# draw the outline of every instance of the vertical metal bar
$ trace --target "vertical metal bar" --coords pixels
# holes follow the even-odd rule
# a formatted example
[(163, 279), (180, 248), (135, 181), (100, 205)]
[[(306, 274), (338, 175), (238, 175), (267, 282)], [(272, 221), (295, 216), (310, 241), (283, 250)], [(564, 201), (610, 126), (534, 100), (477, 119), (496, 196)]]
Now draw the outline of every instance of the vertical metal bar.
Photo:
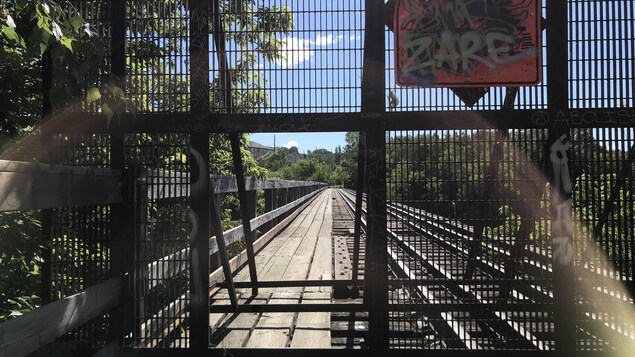
[[(210, 158), (209, 147), (210, 143), (209, 132), (204, 130), (191, 133), (190, 138), (191, 149), (190, 176), (190, 216), (192, 223), (192, 230), (190, 234), (190, 241), (191, 253), (189, 328), (190, 334), (190, 349), (197, 351), (205, 351), (209, 346), (209, 250), (210, 216), (214, 216), (214, 227), (216, 232), (221, 231), (219, 214), (214, 215), (215, 209), (210, 213), (210, 206), (216, 203), (210, 183)], [(209, 112), (209, 23), (208, 19), (209, 7), (209, 2), (205, 0), (190, 0), (190, 64), (191, 71), (190, 90), (191, 95), (190, 110), (196, 120), (203, 121)], [(219, 252), (224, 247), (222, 234), (216, 236), (218, 242)], [(231, 273), (227, 264), (223, 264), (226, 276), (231, 284)], [(235, 299), (231, 302), (235, 307)]]
[[(111, 126), (110, 168), (121, 170), (122, 191), (124, 202), (111, 205), (110, 212), (110, 229), (111, 233), (110, 252), (111, 276), (124, 277), (122, 303), (116, 307), (110, 316), (109, 339), (121, 346), (126, 336), (132, 328), (133, 315), (132, 310), (134, 297), (131, 293), (133, 283), (129, 273), (133, 270), (134, 262), (134, 238), (135, 229), (134, 192), (137, 173), (137, 169), (124, 170), (125, 163), (124, 150), (124, 135), (121, 129), (121, 121), (114, 121)], [(125, 91), (126, 83), (125, 78), (126, 56), (125, 48), (126, 26), (125, 22), (126, 12), (126, 0), (114, 0), (110, 3), (111, 21), (111, 72), (114, 76), (116, 85)]]
[[(41, 220), (42, 227), (41, 232), (43, 244), (41, 250), (42, 260), (40, 297), (43, 306), (51, 301), (51, 264), (53, 212), (53, 209), (43, 209)], [(50, 91), (52, 88), (52, 59), (49, 51), (45, 51), (42, 56), (42, 117), (44, 121), (48, 120), (49, 116), (52, 112), (52, 108), (50, 100)], [(44, 163), (52, 162), (51, 158), (52, 154), (52, 137), (48, 134), (44, 134), (40, 139), (42, 145), (42, 149), (40, 161)]]
[[(245, 180), (241, 154), (240, 149), (240, 139), (238, 133), (230, 133), (230, 138), (235, 172), (236, 176), (241, 215), (247, 253), (249, 270), (251, 282), (256, 283), (257, 281), (257, 272), (255, 262), (255, 255), (253, 247), (253, 244), (255, 240), (255, 233), (251, 228), (250, 220), (254, 217), (250, 213), (250, 201), (249, 201), (245, 186)], [(252, 295), (257, 295), (259, 291), (255, 283), (252, 288)]]
[(593, 236), (599, 239), (602, 235), (602, 230), (604, 226), (608, 221), (610, 215), (613, 211), (615, 204), (618, 200), (620, 191), (625, 184), (627, 182), (633, 177), (632, 169), (633, 161), (635, 161), (635, 145), (632, 145), (628, 151), (627, 156), (622, 163), (614, 184), (611, 188), (610, 193), (603, 206), (602, 204), (598, 216), (598, 220), (593, 230)]
[[(572, 213), (572, 185), (568, 162), (570, 155), (570, 131), (567, 122), (559, 122), (549, 129), (546, 158), (549, 160), (551, 187), (550, 199), (552, 252), (553, 258), (554, 316), (555, 344), (556, 350), (567, 355), (574, 355), (576, 348), (576, 319), (573, 259), (574, 255), (572, 241), (573, 236)], [(568, 54), (567, 0), (557, 1), (548, 1), (546, 5), (547, 15), (547, 81), (548, 109), (553, 112), (568, 109), (568, 72), (567, 68)]]
[[(238, 133), (230, 133), (229, 136), (231, 146), (233, 163), (236, 176), (242, 223), (245, 239), (250, 277), (252, 282), (257, 282), (257, 272), (255, 262), (255, 256), (253, 248), (254, 237), (254, 233), (251, 228), (249, 210), (245, 185), (244, 171), (240, 147), (240, 137)], [(218, 59), (219, 69), (219, 78), (224, 106), (228, 113), (233, 113), (232, 86), (231, 75), (229, 71), (225, 46), (225, 35), (221, 18), (219, 0), (213, 0), (213, 20), (214, 40)], [(258, 290), (255, 284), (252, 290), (252, 294), (257, 296)]]
[[(270, 189), (264, 190), (265, 212), (270, 212), (277, 208), (276, 205), (277, 201), (276, 200), (276, 189), (274, 188)], [(271, 229), (275, 224), (275, 220), (272, 220), (265, 225), (264, 225), (263, 229), (267, 231)]]
[(367, 185), (368, 189), (367, 200), (367, 259), (365, 265), (365, 286), (364, 295), (368, 303), (369, 315), (369, 325), (370, 347), (376, 354), (383, 354), (389, 345), (388, 334), (388, 299), (387, 240), (386, 197), (385, 130), (373, 127), (367, 134)]
[(212, 195), (212, 201), (211, 203), (212, 207), (211, 212), (212, 220), (214, 223), (212, 228), (217, 241), (218, 251), (226, 282), (228, 283), (228, 291), (231, 304), (236, 312), (238, 305), (235, 288), (233, 282), (225, 240), (221, 224), (221, 217), (219, 205), (215, 195)]
[(369, 314), (369, 346), (373, 355), (385, 355), (389, 347), (387, 252), (386, 188), (386, 150), (385, 130), (381, 125), (381, 120), (385, 111), (385, 77), (384, 2), (379, 0), (365, 0), (365, 30), (361, 106), (362, 116), (370, 120), (367, 132), (367, 228), (367, 256), (365, 273), (366, 289), (364, 293), (367, 297)]
[(134, 282), (131, 275), (134, 265), (134, 249), (137, 217), (136, 194), (140, 168), (135, 165), (126, 170), (122, 170), (121, 178), (123, 202), (111, 206), (110, 228), (111, 232), (110, 253), (111, 276), (123, 278), (123, 296), (122, 303), (114, 309), (110, 316), (110, 326), (109, 339), (121, 345), (132, 328), (134, 318), (133, 311), (134, 295), (132, 294)]
[(473, 230), (473, 240), (470, 247), (468, 256), (466, 269), (464, 273), (464, 279), (470, 279), (476, 270), (476, 259), (482, 255), (482, 245), (483, 229), (487, 226), (491, 225), (490, 221), (494, 212), (492, 205), (490, 203), (492, 196), (491, 190), (494, 184), (498, 179), (498, 168), (499, 164), (502, 159), (502, 148), (503, 132), (497, 129), (494, 134), (494, 142), (492, 143), (488, 166), (484, 181), (483, 196), (480, 205), (481, 207), (477, 210), (482, 216), (476, 220)]
[[(361, 231), (362, 201), (365, 188), (364, 179), (365, 181), (366, 151), (366, 132), (359, 132), (358, 143), (357, 177), (357, 184), (355, 208), (354, 235), (353, 256), (352, 279), (355, 284), (359, 277), (359, 263)], [(358, 296), (358, 285), (354, 284), (353, 287), (353, 292)]]
[[(218, 249), (216, 252), (210, 255), (210, 271), (213, 271), (218, 268), (223, 266), (221, 258), (220, 252)], [(215, 200), (215, 202), (220, 202), (221, 198), (221, 194), (213, 194), (213, 200)], [(215, 222), (214, 218), (211, 222)], [(212, 186), (212, 190), (214, 189)], [(213, 205), (212, 208), (213, 210)]]
[[(288, 189), (286, 188), (281, 188), (277, 190), (277, 207), (281, 207), (287, 204), (287, 193)], [(276, 224), (282, 221), (287, 216), (287, 212), (276, 219)]]

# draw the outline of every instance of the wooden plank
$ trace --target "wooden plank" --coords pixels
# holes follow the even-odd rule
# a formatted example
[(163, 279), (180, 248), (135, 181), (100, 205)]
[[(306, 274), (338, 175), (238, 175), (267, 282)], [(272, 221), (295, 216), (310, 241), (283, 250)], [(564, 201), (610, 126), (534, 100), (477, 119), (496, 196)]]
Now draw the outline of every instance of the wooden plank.
[(295, 348), (331, 348), (331, 333), (330, 328), (325, 329), (309, 328), (296, 328), (294, 333), (290, 347)]
[(245, 329), (241, 330), (229, 330), (227, 334), (215, 347), (222, 348), (232, 348), (243, 347), (245, 343), (248, 339), (251, 333), (249, 329)]
[(116, 203), (122, 201), (122, 197), (119, 182), (121, 174), (119, 170), (40, 164), (14, 161), (0, 160), (0, 211), (26, 210)]
[[(215, 288), (210, 300), (212, 305), (230, 305), (229, 295), (225, 292), (220, 292), (221, 289)], [(210, 329), (214, 330), (218, 328), (226, 321), (227, 314), (225, 313), (209, 313)]]
[[(271, 230), (262, 235), (259, 239), (254, 242), (254, 250), (258, 252), (283, 230), (286, 227), (301, 213), (308, 207), (311, 205), (312, 200), (310, 199), (309, 201), (277, 225)], [(233, 272), (239, 269), (246, 261), (246, 252), (243, 251), (229, 262)], [(210, 284), (222, 281), (222, 269), (220, 268), (210, 274)]]
[(263, 262), (260, 264), (259, 273), (262, 280), (267, 280), (268, 276), (267, 275), (282, 253), (281, 252), (288, 250), (288, 246), (294, 242), (288, 241), (288, 237), (294, 234), (299, 230), (301, 225), (309, 216), (309, 212), (314, 209), (315, 204), (320, 200), (317, 197), (311, 206), (299, 213), (292, 223), (279, 234), (274, 245), (270, 246), (259, 255)]
[[(326, 329), (330, 329), (330, 313), (318, 312), (303, 312), (298, 314), (296, 325), (296, 328)], [(329, 304), (331, 301), (331, 296), (330, 292), (325, 292), (311, 293), (305, 292), (302, 296), (302, 303), (319, 304)]]
[[(291, 312), (286, 312), (282, 313), (263, 313), (255, 328), (257, 329), (289, 329), (293, 324), (295, 313)], [(299, 303), (300, 294), (295, 294), (295, 298), (291, 295), (287, 295), (286, 293), (280, 294), (280, 292), (275, 292), (269, 302), (272, 304), (290, 304)]]
[[(320, 269), (316, 268), (314, 274), (320, 271), (320, 278), (325, 270), (330, 272), (325, 266), (330, 266), (330, 232), (331, 228), (330, 211), (330, 193), (324, 191), (300, 212), (296, 213), (295, 219), (279, 233), (275, 240), (256, 255), (259, 279), (264, 281), (273, 280), (303, 280), (309, 277), (312, 267), (320, 266)], [(295, 335), (293, 324), (300, 314), (293, 312), (284, 313), (258, 313), (229, 315), (234, 322), (226, 326), (223, 346), (234, 346), (245, 337), (244, 333), (232, 332), (246, 329), (259, 316), (245, 347), (286, 347), (291, 343), (290, 338), (291, 334)], [(330, 347), (330, 313), (307, 313), (301, 317), (301, 325), (295, 345), (310, 347)], [(260, 289), (261, 294), (271, 291), (272, 295), (268, 303), (275, 304), (289, 304), (300, 303), (304, 288), (291, 288)], [(307, 302), (318, 301), (322, 303), (330, 303), (330, 287), (322, 287), (326, 290), (318, 296), (306, 295)], [(314, 262), (318, 247), (324, 248), (327, 255), (327, 262)], [(248, 272), (244, 269), (236, 275), (236, 281), (249, 281)], [(319, 330), (311, 325), (311, 320), (319, 321)], [(248, 289), (242, 292), (249, 293)]]
[[(148, 277), (147, 282), (148, 289), (152, 289), (163, 281), (181, 272), (189, 267), (189, 248), (185, 248), (148, 264), (146, 275)], [(256, 229), (283, 214), (292, 210), (301, 205), (320, 192), (316, 191), (286, 205), (277, 209), (276, 212), (270, 212), (252, 219), (252, 229)], [(222, 233), (227, 246), (239, 240), (243, 235), (244, 231), (242, 225)], [(210, 255), (214, 254), (219, 251), (215, 236), (210, 238)]]
[[(189, 196), (188, 177), (182, 173), (158, 170), (150, 171), (145, 173), (148, 189), (148, 197), (159, 200)], [(245, 185), (247, 191), (315, 186), (316, 187), (326, 187), (325, 183), (309, 181), (281, 180), (268, 180), (258, 179), (251, 177), (245, 177)], [(238, 192), (236, 179), (235, 176), (219, 175), (210, 175), (210, 179), (215, 194), (234, 193)]]
[[(244, 347), (253, 329), (259, 318), (259, 313), (245, 313), (241, 314), (229, 314), (223, 323), (213, 330), (212, 335), (212, 342), (215, 343), (215, 340), (220, 339), (217, 344), (217, 347), (225, 348)], [(271, 295), (267, 294), (259, 294), (259, 295), (245, 299), (240, 299), (240, 304), (266, 304)]]
[[(270, 271), (265, 274), (262, 280), (299, 280), (307, 278), (311, 260), (315, 250), (315, 242), (322, 222), (314, 220), (321, 211), (325, 203), (325, 194), (322, 194), (313, 206), (307, 213), (306, 218), (300, 223), (299, 228), (294, 231), (287, 239), (289, 243), (284, 251), (278, 252), (275, 262)], [(301, 288), (287, 288), (288, 291), (301, 291)]]
[[(287, 347), (289, 338), (293, 324), (295, 313), (268, 313), (262, 314), (248, 342), (246, 347)], [(299, 302), (300, 295), (276, 292), (272, 296), (270, 303), (290, 304)]]
[(318, 238), (315, 255), (311, 264), (311, 268), (309, 274), (308, 279), (312, 280), (329, 278), (330, 279), (332, 275), (332, 251), (331, 247), (333, 218), (332, 217), (332, 200), (328, 200), (321, 229), (318, 234)]
[(279, 348), (286, 347), (288, 342), (289, 336), (289, 328), (285, 329), (280, 329), (279, 331), (273, 330), (265, 330), (257, 329), (253, 331), (246, 346), (248, 348)]
[[(182, 295), (176, 300), (171, 303), (156, 314), (151, 321), (147, 321), (141, 325), (141, 335), (144, 336), (148, 330), (149, 336), (166, 335), (181, 324), (186, 315), (186, 304), (188, 293)], [(298, 215), (310, 205), (315, 196), (312, 198), (297, 210), (259, 238), (254, 244), (254, 248), (257, 252), (261, 249), (281, 231), (285, 229)], [(246, 254), (244, 252), (230, 260), (230, 265), (232, 272), (237, 271), (246, 261)], [(223, 273), (222, 268), (217, 268), (210, 276), (210, 286), (223, 280)], [(150, 338), (143, 344), (147, 347), (152, 347), (157, 344), (160, 340), (154, 338)], [(162, 319), (163, 316), (180, 316), (176, 319)], [(216, 290), (210, 290), (210, 297), (214, 294)], [(158, 327), (156, 321), (164, 321)]]
[[(324, 196), (324, 200), (319, 213), (315, 218), (314, 222), (317, 229), (313, 252), (305, 278), (310, 279), (322, 277), (331, 278), (332, 268), (331, 238), (332, 222), (332, 194), (330, 189)], [(330, 327), (332, 314), (323, 312), (304, 312), (298, 314), (291, 344), (292, 348), (331, 348), (331, 334)], [(331, 287), (309, 287), (304, 289), (302, 303), (316, 303), (327, 304), (331, 302)]]
[(91, 287), (79, 293), (43, 306), (29, 313), (0, 324), (0, 355), (7, 356), (23, 356), (35, 351), (40, 347), (60, 337), (64, 334), (101, 315), (121, 301), (121, 290), (122, 282), (121, 278), (112, 278)]

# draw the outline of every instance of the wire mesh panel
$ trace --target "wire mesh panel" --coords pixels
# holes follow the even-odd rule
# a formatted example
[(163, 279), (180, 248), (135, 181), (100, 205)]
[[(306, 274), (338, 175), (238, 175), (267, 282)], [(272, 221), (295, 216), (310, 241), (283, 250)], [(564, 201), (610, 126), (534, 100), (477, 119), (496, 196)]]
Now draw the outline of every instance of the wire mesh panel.
[[(70, 0), (62, 10), (64, 14), (56, 14), (61, 24), (68, 22), (72, 25), (63, 30), (73, 35), (71, 42), (60, 41), (55, 43), (43, 57), (54, 70), (49, 69), (51, 83), (44, 83), (44, 91), (45, 107), (50, 104), (53, 111), (98, 112), (104, 102), (103, 98), (95, 99), (89, 99), (87, 95), (87, 89), (104, 87), (108, 84), (111, 60), (110, 51), (110, 40), (111, 36), (110, 25), (111, 12), (110, 2), (105, 0), (83, 1)], [(42, 62), (43, 67), (47, 66)]]
[[(387, 138), (387, 170), (389, 234), (389, 257), (392, 270), (390, 302), (392, 310), (400, 310), (391, 314), (391, 333), (410, 336), (390, 339), (394, 348), (454, 349), (496, 349), (547, 350), (553, 347), (553, 323), (549, 306), (552, 287), (550, 276), (550, 247), (545, 176), (543, 167), (546, 132), (533, 130), (509, 131), (434, 131), (390, 132)], [(411, 310), (401, 305), (416, 304)]]
[[(51, 300), (57, 300), (75, 294), (108, 278), (110, 271), (109, 249), (110, 233), (109, 219), (110, 209), (108, 205), (59, 208), (51, 210), (50, 244), (51, 254), (50, 266), (51, 276)], [(55, 156), (51, 158), (54, 163), (73, 166), (96, 167), (109, 167), (110, 138), (106, 135), (59, 135), (52, 139)], [(105, 344), (107, 333), (107, 319), (103, 317), (94, 320), (68, 333), (61, 341), (78, 354), (86, 353)]]
[(569, 104), (571, 108), (602, 108), (633, 107), (633, 66), (635, 42), (633, 35), (635, 28), (635, 11), (633, 2), (626, 0), (574, 0), (568, 1), (569, 15)]
[[(394, 19), (391, 10), (386, 12), (386, 23), (387, 27), (385, 33), (386, 53), (385, 57), (386, 65), (386, 100), (385, 105), (388, 110), (402, 111), (435, 111), (458, 110), (499, 110), (504, 101), (506, 93), (504, 87), (464, 88), (444, 88), (400, 87), (395, 84), (395, 36), (392, 30)], [(422, 19), (416, 26), (423, 28), (435, 24), (438, 37), (444, 31), (454, 31), (459, 35), (468, 31), (461, 32), (457, 27), (460, 22), (482, 24), (495, 27), (500, 24), (497, 19), (479, 13), (480, 6), (473, 4), (466, 5), (461, 1), (447, 1), (457, 7), (456, 11), (429, 10), (436, 15), (431, 18)], [(546, 32), (542, 30), (541, 39), (541, 83), (534, 86), (520, 87), (518, 95), (513, 104), (515, 109), (541, 109), (546, 108), (547, 100), (547, 92), (546, 87), (547, 75), (546, 71), (547, 63)], [(499, 14), (512, 13), (525, 16), (530, 14), (514, 9), (512, 2), (492, 2), (482, 6), (489, 6), (491, 12)], [(443, 1), (425, 2), (427, 6), (441, 6)], [(541, 3), (542, 13), (536, 15), (545, 17), (545, 1), (536, 0)], [(454, 51), (458, 51), (460, 47), (457, 40)], [(392, 90), (394, 98), (389, 97)], [(436, 66), (442, 66), (441, 60)], [(518, 27), (517, 31), (524, 30)], [(491, 21), (490, 25), (486, 24)]]
[(137, 134), (126, 137), (126, 157), (130, 166), (135, 168), (137, 174), (135, 231), (135, 328), (133, 332), (134, 343), (140, 347), (187, 347), (187, 312), (190, 268), (189, 235), (192, 228), (189, 205), (189, 136), (184, 134)]
[[(44, 263), (50, 265), (50, 297), (43, 296), (44, 300), (57, 300), (70, 296), (105, 280), (110, 275), (110, 228), (109, 223), (110, 205), (92, 206), (58, 208), (44, 211), (44, 229), (50, 236), (50, 261)], [(76, 44), (72, 42), (73, 56), (66, 55), (52, 61), (55, 68), (51, 77), (51, 87), (45, 89), (44, 96), (50, 103), (54, 111), (75, 110), (94, 112), (99, 109), (100, 101), (88, 102), (85, 93), (85, 86), (98, 87), (106, 82), (110, 66), (108, 52), (110, 8), (108, 1), (71, 1), (60, 17), (70, 19), (79, 16), (85, 21), (81, 27), (71, 29), (82, 34)], [(110, 165), (110, 136), (99, 134), (59, 134), (48, 138), (42, 143), (50, 164), (104, 168)], [(76, 354), (88, 354), (106, 344), (108, 327), (106, 314), (68, 333), (53, 344), (53, 349), (60, 345)], [(60, 49), (53, 47), (50, 54), (53, 58)]]
[(131, 111), (140, 113), (157, 112), (189, 112), (189, 74), (190, 70), (189, 51), (189, 17), (188, 4), (187, 0), (151, 1), (143, 1), (129, 0), (127, 4), (127, 10), (126, 21), (127, 25), (126, 50), (128, 59), (127, 74), (127, 92), (131, 101)]
[(633, 168), (635, 156), (635, 132), (629, 128), (613, 129), (598, 128), (574, 130), (572, 138), (574, 155), (570, 164), (574, 183), (574, 233), (576, 273), (581, 280), (576, 292), (581, 306), (576, 320), (578, 328), (577, 342), (579, 350), (610, 350), (623, 347), (623, 343), (634, 333), (632, 302), (634, 258), (634, 233), (635, 201), (633, 191)]
[[(221, 31), (226, 35), (224, 44), (215, 39), (215, 46), (211, 46), (212, 110), (224, 112), (245, 113), (298, 113), (359, 111), (362, 65), (363, 1), (270, 0), (265, 2), (249, 1), (220, 1)], [(224, 61), (223, 47), (225, 47), (227, 61), (231, 74), (231, 85), (234, 89), (232, 111), (218, 96), (229, 86), (220, 82), (221, 64), (218, 60)]]
[[(462, 350), (553, 350), (561, 340), (557, 324), (562, 322), (553, 297), (566, 296), (558, 282), (560, 265), (551, 263), (563, 256), (575, 266), (574, 294), (575, 316), (571, 316), (579, 350), (606, 350), (622, 348), (634, 340), (633, 292), (635, 191), (635, 133), (633, 129), (633, 63), (635, 6), (631, 0), (573, 0), (568, 2), (568, 38), (560, 39), (553, 25), (565, 25), (563, 9), (550, 5), (551, 19), (546, 14), (546, 1), (411, 1), (417, 4), (455, 4), (463, 10), (435, 13), (440, 32), (455, 30), (449, 23), (473, 22), (477, 27), (491, 20), (470, 12), (474, 4), (486, 4), (501, 11), (516, 11), (513, 4), (536, 4), (537, 13), (513, 13), (519, 17), (548, 18), (551, 29), (549, 43), (563, 42), (569, 48), (547, 48), (547, 34), (541, 28), (540, 84), (515, 90), (504, 88), (396, 88), (392, 1), (385, 3), (385, 77), (362, 71), (364, 62), (372, 68), (381, 62), (381, 48), (367, 43), (368, 58), (364, 59), (363, 38), (366, 24), (366, 1), (254, 0), (199, 1), (191, 14), (188, 0), (126, 1), (125, 31), (118, 20), (118, 37), (125, 37), (125, 53), (117, 53), (117, 73), (127, 72), (125, 95), (129, 113), (162, 114), (162, 129), (118, 123), (106, 126), (115, 135), (61, 134), (52, 137), (51, 162), (72, 165), (125, 168), (134, 174), (134, 310), (132, 340), (136, 348), (196, 347), (205, 345), (210, 331), (206, 321), (194, 319), (210, 312), (189, 264), (207, 253), (191, 256), (192, 240), (206, 247), (208, 231), (191, 238), (199, 220), (207, 228), (209, 204), (190, 196), (191, 177), (190, 144), (227, 148), (227, 142), (206, 119), (225, 121), (220, 127), (237, 131), (245, 118), (285, 120), (295, 116), (266, 115), (281, 113), (362, 113), (363, 125), (356, 114), (349, 117), (368, 135), (368, 159), (369, 185), (369, 236), (383, 244), (383, 173), (386, 168), (389, 280), (388, 311), (369, 311), (369, 338), (384, 337), (375, 324), (378, 314), (389, 314), (390, 346), (395, 349)], [(53, 298), (65, 297), (104, 280), (109, 273), (110, 206), (58, 208), (52, 214), (51, 279)], [(390, 112), (454, 111), (463, 130), (450, 130), (439, 121), (435, 131), (388, 131), (383, 152), (384, 119), (407, 115), (383, 112), (376, 100), (385, 83), (385, 108)], [(53, 88), (78, 111), (114, 114), (99, 101), (88, 103), (81, 88), (54, 77)], [(537, 115), (519, 110), (533, 129), (497, 130), (480, 119), (499, 109), (533, 109)], [(108, 1), (75, 2), (79, 12), (105, 26), (95, 29), (104, 42), (110, 42)], [(91, 347), (105, 343), (106, 321), (99, 318), (70, 333), (67, 339)], [(562, 181), (551, 187), (550, 176), (556, 169), (555, 155), (572, 183), (572, 201), (563, 200), (564, 210), (554, 210)], [(571, 130), (571, 156), (566, 158), (569, 142), (558, 153), (545, 146), (559, 124), (593, 127)], [(107, 56), (92, 80), (117, 98), (119, 90), (111, 85), (125, 80), (107, 75), (111, 62)], [(170, 133), (169, 113), (195, 113), (183, 116), (198, 132)], [(552, 250), (552, 233), (559, 230), (574, 237), (573, 251)], [(211, 174), (233, 166), (228, 153), (211, 151)], [(368, 304), (384, 309), (381, 284)], [(618, 107), (614, 112), (586, 111), (579, 115), (569, 109)], [(561, 224), (560, 212), (573, 210), (573, 225)], [(371, 102), (361, 109), (362, 76)], [(369, 257), (369, 267), (386, 266), (379, 254)], [(568, 85), (568, 98), (546, 83)], [(124, 163), (117, 150), (121, 136), (125, 137)], [(609, 119), (612, 128), (599, 127), (598, 116)], [(307, 115), (313, 129), (322, 130), (321, 122)], [(403, 121), (411, 128), (431, 128), (418, 123)], [(331, 120), (323, 130), (339, 129)], [(190, 25), (201, 30), (190, 38)], [(560, 64), (554, 51), (568, 58)], [(552, 63), (547, 79), (547, 53)], [(235, 114), (234, 122), (219, 113)], [(383, 342), (369, 341), (370, 346), (383, 346)], [(187, 314), (191, 307), (204, 314)], [(222, 202), (235, 201), (229, 194)], [(122, 133), (127, 127), (137, 134)]]

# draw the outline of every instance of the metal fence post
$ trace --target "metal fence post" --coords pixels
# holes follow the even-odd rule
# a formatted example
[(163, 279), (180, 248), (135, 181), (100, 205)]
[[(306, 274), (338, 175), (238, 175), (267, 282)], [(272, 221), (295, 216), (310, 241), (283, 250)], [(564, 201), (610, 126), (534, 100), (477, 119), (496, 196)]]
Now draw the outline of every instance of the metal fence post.
[[(209, 147), (210, 143), (209, 132), (205, 130), (198, 130), (190, 134), (191, 151), (190, 170), (190, 216), (195, 228), (190, 234), (190, 259), (191, 263), (190, 284), (189, 328), (190, 334), (189, 348), (198, 351), (208, 350), (209, 345), (209, 275), (210, 269), (209, 260), (209, 240), (211, 229), (211, 202), (212, 195), (210, 179), (210, 158)], [(191, 71), (190, 90), (191, 94), (190, 111), (197, 121), (204, 121), (209, 111), (209, 2), (204, 0), (193, 0), (189, 2), (190, 10), (190, 51)], [(216, 236), (219, 240), (223, 238)]]
[[(281, 207), (287, 204), (287, 200), (288, 190), (287, 188), (281, 188), (277, 190), (277, 207)], [(276, 219), (276, 224), (282, 221), (287, 215), (286, 213)]]
[[(269, 212), (272, 211), (277, 208), (276, 194), (276, 190), (277, 189), (274, 188), (270, 189), (264, 190), (265, 210), (265, 212)], [(273, 220), (263, 226), (263, 229), (267, 231), (271, 229), (275, 224), (275, 220)]]
[[(570, 155), (570, 130), (567, 122), (559, 122), (549, 128), (546, 152), (546, 157), (551, 185), (550, 199), (552, 254), (553, 258), (554, 324), (556, 350), (565, 355), (573, 355), (576, 350), (576, 336), (575, 279), (574, 264), (572, 208), (572, 185), (568, 162)], [(568, 57), (561, 52), (567, 50), (568, 33), (567, 0), (547, 1), (547, 71), (548, 109), (553, 112), (568, 109)]]
[(372, 355), (381, 356), (385, 355), (389, 347), (388, 297), (387, 256), (386, 175), (386, 148), (385, 131), (381, 124), (381, 120), (385, 111), (385, 76), (384, 1), (374, 0), (365, 0), (365, 34), (361, 106), (362, 116), (369, 121), (367, 132), (367, 224), (368, 228), (367, 243), (367, 254), (365, 278), (367, 288), (364, 292), (367, 298), (369, 315), (369, 345)]
[[(111, 141), (110, 164), (111, 168), (121, 170), (121, 177), (124, 202), (112, 205), (110, 211), (110, 229), (111, 233), (110, 250), (111, 276), (123, 278), (123, 296), (122, 303), (114, 309), (110, 316), (109, 339), (116, 344), (122, 347), (126, 335), (131, 331), (133, 323), (133, 289), (132, 272), (134, 268), (135, 220), (135, 197), (138, 172), (138, 167), (132, 167), (125, 171), (124, 135), (120, 121), (114, 121), (112, 128)], [(124, 0), (114, 0), (111, 4), (111, 70), (116, 79), (116, 85), (125, 92), (126, 83), (125, 79), (126, 57), (125, 46), (126, 28), (125, 24), (126, 8)]]

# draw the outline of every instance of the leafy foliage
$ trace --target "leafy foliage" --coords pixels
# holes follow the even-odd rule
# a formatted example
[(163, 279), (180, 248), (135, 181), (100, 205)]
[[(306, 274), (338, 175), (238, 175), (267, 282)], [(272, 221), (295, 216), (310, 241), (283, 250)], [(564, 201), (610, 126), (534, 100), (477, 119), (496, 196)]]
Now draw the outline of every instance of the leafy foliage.
[(270, 155), (264, 156), (258, 159), (259, 163), (264, 167), (270, 171), (269, 177), (293, 180), (307, 180), (327, 183), (331, 186), (337, 186), (354, 188), (356, 183), (357, 161), (357, 150), (358, 146), (357, 137), (357, 133), (347, 133), (345, 150), (338, 146), (333, 153), (325, 149), (317, 149), (313, 151), (309, 151), (305, 154), (299, 154), (297, 147), (285, 148), (277, 148), (275, 153)]
[[(530, 238), (541, 244), (550, 245), (549, 180), (550, 173), (546, 161), (546, 135), (530, 130), (520, 130), (513, 133), (513, 138), (502, 142), (503, 159), (498, 163), (496, 180), (489, 182), (485, 179), (491, 162), (492, 146), (495, 140), (491, 131), (431, 132), (392, 136), (387, 142), (387, 174), (391, 199), (452, 219), (474, 225), (476, 221), (485, 222), (484, 235), (515, 239), (522, 223), (532, 224)], [(601, 256), (616, 263), (618, 269), (627, 270), (633, 254), (624, 247), (633, 238), (628, 236), (630, 215), (635, 209), (632, 197), (633, 179), (629, 180), (617, 193), (615, 200), (619, 202), (606, 218), (606, 224), (596, 232), (600, 214), (609, 202), (623, 164), (633, 166), (634, 162), (625, 162), (626, 152), (605, 146), (590, 128), (572, 130), (572, 147), (569, 165), (573, 186), (574, 241), (577, 245), (577, 253), (583, 255), (586, 249), (595, 249), (596, 242), (602, 252)], [(604, 160), (611, 164), (600, 164)], [(489, 197), (484, 196), (489, 191)]]
[(40, 269), (41, 259), (38, 254), (40, 249), (40, 222), (38, 218), (38, 212), (9, 212), (0, 214), (0, 321), (12, 316), (18, 316), (37, 307), (40, 303), (40, 299), (36, 292), (40, 289)]
[[(107, 75), (105, 56), (106, 26), (99, 19), (89, 24), (72, 5), (82, 2), (67, 0), (0, 0), (0, 145), (5, 145), (33, 130), (41, 116), (43, 97), (41, 93), (43, 58), (51, 58), (53, 87), (49, 94), (52, 110), (75, 109), (103, 112), (110, 120), (125, 110), (134, 112), (189, 111), (189, 63), (179, 60), (185, 58), (187, 47), (182, 35), (188, 31), (182, 2), (174, 0), (158, 0), (139, 2), (135, 24), (129, 28), (127, 50), (127, 94), (116, 84), (122, 79)], [(256, 61), (258, 55), (272, 61), (280, 56), (281, 43), (276, 38), (278, 33), (286, 33), (293, 28), (293, 18), (287, 8), (256, 6), (255, 1), (222, 1), (221, 6), (228, 11), (223, 19), (226, 29), (243, 29), (228, 39), (243, 48), (249, 48), (245, 56), (230, 64), (234, 90), (234, 108), (240, 112), (251, 112), (268, 104), (264, 89), (266, 82), (257, 70)], [(40, 230), (37, 212), (21, 213), (0, 213), (1, 234), (0, 239), (0, 319), (31, 310), (39, 305)], [(154, 145), (158, 147), (170, 145), (163, 135), (141, 134), (127, 139), (130, 146), (140, 148), (137, 153), (130, 151), (130, 162), (140, 162), (159, 169), (171, 168), (176, 160), (185, 165), (188, 152), (177, 152), (167, 157), (142, 158), (141, 148)], [(95, 247), (84, 246), (85, 237), (78, 231), (59, 237), (59, 251), (53, 251), (55, 260), (72, 263), (77, 257), (54, 255), (78, 252), (94, 261), (105, 261), (106, 247), (99, 244)], [(222, 135), (211, 135), (211, 173), (234, 174), (228, 137)], [(241, 151), (246, 175), (264, 178), (268, 171), (260, 167), (246, 149), (246, 136), (243, 135)], [(226, 194), (222, 199), (224, 229), (236, 225), (237, 198)], [(66, 164), (81, 164), (86, 150), (67, 150)], [(85, 269), (78, 260), (77, 265), (68, 269), (68, 277), (81, 286), (91, 283), (73, 275)], [(214, 110), (218, 110), (218, 78), (214, 78), (209, 93)], [(86, 2), (97, 13), (103, 13), (108, 2)], [(98, 162), (107, 162), (109, 153), (101, 147), (95, 148)], [(173, 213), (149, 205), (149, 217)], [(34, 148), (18, 157), (32, 160), (39, 155), (36, 144)], [(81, 213), (87, 217), (105, 214), (88, 210)], [(86, 231), (104, 231), (106, 227), (88, 227)], [(67, 274), (62, 266), (59, 274)], [(36, 137), (29, 144), (39, 143)]]

